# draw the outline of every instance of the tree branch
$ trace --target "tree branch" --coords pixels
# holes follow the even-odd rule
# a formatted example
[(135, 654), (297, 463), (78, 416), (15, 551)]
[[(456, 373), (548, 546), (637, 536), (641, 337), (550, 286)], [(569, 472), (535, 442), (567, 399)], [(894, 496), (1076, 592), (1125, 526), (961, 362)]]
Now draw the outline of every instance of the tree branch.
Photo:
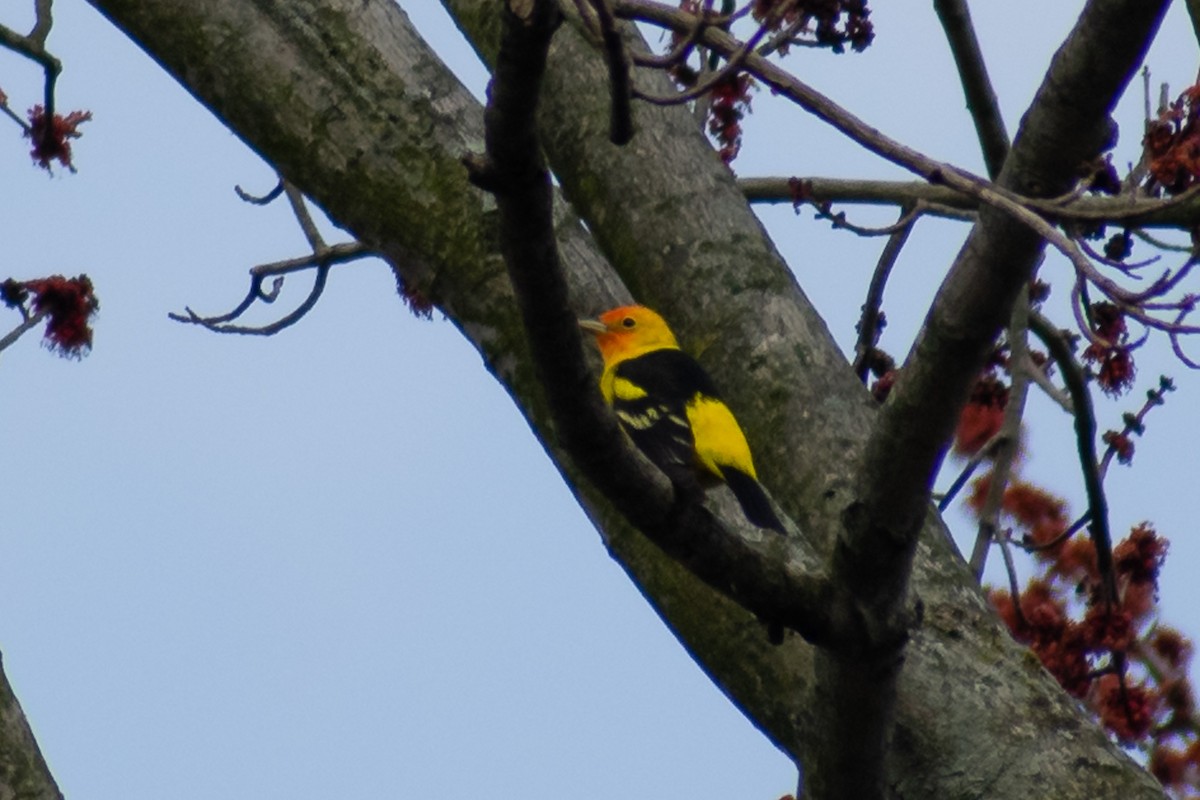
[(1059, 367), (1074, 407), (1076, 442), (1088, 503), (1088, 527), (1095, 545), (1098, 571), (1102, 578), (1105, 600), (1111, 606), (1117, 602), (1116, 574), (1113, 566), (1112, 547), (1107, 502), (1096, 452), (1096, 425), (1093, 404), (1082, 373), (1062, 335), (1050, 322), (1034, 311), (1029, 317), (1030, 330), (1041, 340)]
[(1009, 139), (973, 26), (966, 0), (934, 0), (934, 8), (945, 31), (963, 88), (969, 110), (974, 122), (988, 174), (994, 179), (1000, 172), (1009, 149)]
[(892, 232), (879, 258), (871, 279), (858, 326), (858, 336), (855, 347), (855, 357), (852, 367), (857, 377), (865, 383), (870, 372), (881, 330), (883, 294), (892, 269), (909, 237), (916, 220), (909, 208), (902, 208), (897, 230)]
[[(806, 196), (816, 202), (874, 205), (903, 206), (923, 202), (927, 204), (926, 214), (957, 219), (971, 219), (968, 214), (978, 211), (981, 204), (979, 198), (947, 186), (918, 181), (893, 181), (860, 179), (759, 177), (738, 179), (738, 183), (750, 203), (796, 204), (795, 181), (805, 185)], [(1189, 231), (1200, 222), (1200, 194), (1190, 192), (1169, 198), (1085, 196), (1076, 198), (1067, 205), (1023, 198), (1022, 204), (1054, 219), (1102, 224), (1117, 223), (1134, 228), (1168, 228)], [(1185, 246), (1181, 252), (1191, 252)]]

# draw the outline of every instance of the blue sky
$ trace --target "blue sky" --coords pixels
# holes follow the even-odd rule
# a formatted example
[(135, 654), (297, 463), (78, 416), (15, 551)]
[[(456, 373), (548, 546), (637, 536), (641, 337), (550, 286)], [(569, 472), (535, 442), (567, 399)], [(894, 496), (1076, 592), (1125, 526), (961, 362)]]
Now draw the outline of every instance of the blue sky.
[[(15, 126), (0, 127), (5, 277), (88, 272), (102, 301), (93, 353), (80, 362), (58, 359), (29, 337), (0, 355), (0, 479), (10, 503), (0, 527), (0, 652), (49, 762), (67, 796), (120, 800), (207, 797), (577, 797), (776, 797), (794, 788), (794, 770), (701, 674), (611, 560), (513, 405), (450, 325), (409, 315), (381, 263), (336, 267), (318, 307), (300, 324), (273, 338), (223, 337), (168, 321), (167, 311), (223, 312), (243, 296), (250, 265), (304, 253), (304, 241), (284, 205), (250, 208), (233, 195), (234, 184), (259, 193), (274, 185), (273, 171), (82, 0), (58, 0), (50, 45), (65, 62), (59, 105), (95, 113), (76, 149), (77, 175), (34, 170)], [(942, 158), (979, 170), (973, 135), (932, 12), (877, 4), (878, 44), (862, 57), (798, 52), (795, 69), (882, 130)], [(1102, 427), (1112, 426), (1161, 370), (1176, 375), (1182, 389), (1152, 419), (1134, 469), (1115, 469), (1108, 486), (1116, 531), (1149, 517), (1174, 544), (1161, 591), (1168, 620), (1194, 635), (1196, 549), (1190, 504), (1199, 442), (1192, 413), (1197, 383), (1159, 341), (1141, 361), (1139, 395), (1102, 407)], [(877, 248), (783, 207), (762, 216), (840, 343), (848, 347)], [(901, 176), (763, 93), (749, 121), (739, 173)], [(1011, 130), (1080, 4), (1021, 1), (975, 11)], [(964, 228), (935, 222), (918, 229), (889, 290), (887, 346), (901, 355)], [(1069, 422), (1047, 402), (1037, 401), (1026, 473), (1081, 504)], [(485, 75), (435, 3), (401, 3), (468, 84), (479, 93)], [(1149, 61), (1155, 77), (1181, 89), (1195, 75), (1196, 49), (1180, 6)], [(21, 60), (0, 52), (0, 83), (18, 109), (37, 103), (38, 74)], [(1139, 130), (1140, 91), (1119, 116), (1124, 131)], [(299, 302), (309, 284), (291, 277), (279, 303)], [(0, 23), (24, 29), (31, 11), (5, 8)], [(1137, 134), (1129, 134), (1120, 158), (1134, 158)]]

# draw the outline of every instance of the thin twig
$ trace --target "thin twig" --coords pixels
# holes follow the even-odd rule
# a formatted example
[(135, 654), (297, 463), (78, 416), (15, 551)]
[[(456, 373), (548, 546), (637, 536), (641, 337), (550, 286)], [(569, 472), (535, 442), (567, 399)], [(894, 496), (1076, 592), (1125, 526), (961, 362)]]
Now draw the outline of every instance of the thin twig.
[[(1176, 390), (1172, 380), (1166, 376), (1161, 376), (1158, 388), (1147, 390), (1147, 399), (1139, 411), (1132, 415), (1126, 414), (1124, 420), (1124, 426), (1118, 435), (1124, 437), (1134, 433), (1141, 436), (1144, 431), (1145, 420), (1152, 409), (1165, 403), (1165, 395), (1169, 392)], [(1114, 443), (1109, 443), (1100, 461), (1099, 470), (1101, 481), (1105, 478), (1112, 460), (1118, 453), (1118, 448)]]
[(197, 315), (190, 309), (186, 309), (187, 317), (171, 314), (171, 319), (196, 324), (216, 333), (270, 336), (296, 323), (314, 307), (324, 290), (330, 264), (322, 264), (317, 266), (314, 284), (304, 302), (290, 313), (272, 323), (262, 326), (243, 326), (224, 323), (218, 324)]
[[(269, 335), (292, 324), (311, 308), (324, 289), (325, 273), (334, 265), (376, 255), (359, 241), (330, 245), (320, 254), (315, 253), (300, 257), (255, 266), (250, 270), (251, 284), (246, 296), (232, 311), (220, 315), (200, 316), (188, 307), (183, 314), (171, 312), (167, 316), (174, 321), (199, 325), (215, 332)], [(228, 325), (234, 320), (239, 318), (257, 301), (272, 303), (278, 296), (285, 275), (314, 268), (318, 271), (318, 277), (308, 298), (297, 310), (302, 312), (297, 316), (293, 313), (284, 318), (288, 322), (282, 326), (277, 323), (260, 328), (251, 328)], [(263, 283), (268, 278), (274, 278), (271, 290), (263, 290)]]
[(892, 269), (910, 234), (916, 218), (915, 209), (904, 207), (901, 211), (900, 219), (882, 251), (872, 276), (858, 325), (858, 338), (855, 348), (854, 372), (865, 383), (870, 370), (871, 360), (870, 356), (879, 340), (881, 312), (884, 291)]
[[(1028, 373), (1014, 367), (1010, 370), (1011, 384), (998, 437), (999, 441), (995, 449), (989, 487), (979, 517), (980, 521), (974, 548), (969, 562), (977, 580), (981, 580), (990, 544), (995, 540), (1005, 493), (1019, 448), (1020, 432), (1030, 383)], [(1028, 356), (1029, 284), (1022, 288), (1014, 302), (1007, 333), (1011, 362), (1021, 363)]]
[(1069, 396), (1053, 383), (1047, 375), (1044, 369), (1037, 364), (1028, 353), (1020, 366), (1029, 376), (1032, 381), (1054, 402), (1069, 414), (1075, 412)]
[(0, 338), (0, 351), (2, 351), (10, 346), (14, 343), (23, 335), (43, 320), (46, 316), (46, 311), (41, 311), (29, 316), (7, 334)]
[(700, 38), (705, 27), (710, 24), (721, 24), (716, 20), (711, 18), (712, 14), (711, 10), (714, 0), (705, 0), (704, 6), (696, 16), (695, 26), (667, 53), (661, 56), (636, 53), (632, 54), (634, 64), (638, 66), (657, 69), (668, 69), (687, 60), (690, 56)]
[(1018, 625), (1018, 629), (1026, 629), (1028, 625), (1021, 608), (1019, 586), (1017, 572), (1011, 551), (1012, 533), (1011, 529), (1005, 529), (1001, 535), (994, 537), (1000, 548), (1009, 585), (1009, 590), (1013, 603), (1014, 612)]
[(1075, 408), (1076, 443), (1087, 496), (1090, 521), (1088, 526), (1096, 549), (1098, 569), (1100, 573), (1106, 602), (1115, 603), (1117, 599), (1116, 577), (1113, 566), (1107, 502), (1096, 456), (1096, 424), (1091, 396), (1086, 386), (1084, 376), (1063, 336), (1045, 317), (1034, 311), (1029, 314), (1029, 328), (1043, 343), (1059, 368)]
[(897, 222), (887, 226), (879, 227), (870, 227), (857, 225), (848, 221), (843, 212), (833, 212), (828, 203), (812, 203), (816, 209), (816, 218), (830, 221), (834, 229), (847, 230), (860, 236), (868, 238), (873, 237), (890, 236), (908, 229), (918, 216), (924, 213), (925, 209), (924, 204), (919, 203), (910, 208), (902, 208), (900, 217)]
[(677, 94), (668, 96), (650, 94), (634, 87), (633, 96), (655, 105), (666, 106), (683, 104), (708, 94), (718, 84), (736, 74), (761, 40), (769, 30), (769, 21), (762, 21), (753, 35), (743, 43), (737, 51), (728, 55), (726, 64), (695, 85)]
[(1001, 434), (997, 433), (982, 446), (966, 463), (963, 469), (948, 489), (938, 500), (938, 511), (943, 512), (947, 509), (961, 490), (967, 483), (981, 464), (992, 456), (995, 449), (1002, 441)]
[(1193, 254), (1197, 251), (1194, 245), (1180, 245), (1169, 243), (1151, 235), (1141, 228), (1138, 228), (1131, 231), (1134, 236), (1158, 249), (1169, 252), (1176, 252)]
[(612, 12), (606, 0), (587, 0), (595, 13), (608, 67), (611, 102), (610, 111), (610, 142), (619, 146), (627, 144), (633, 136), (631, 102), (632, 90), (629, 63), (621, 36), (617, 30)]
[(1047, 542), (1035, 543), (1028, 541), (1021, 544), (1022, 548), (1028, 552), (1035, 552), (1051, 550), (1063, 543), (1089, 523), (1091, 519), (1091, 511), (1086, 511), (1060, 534)]
[(245, 202), (256, 205), (266, 205), (272, 202), (284, 193), (284, 182), (281, 178), (275, 186), (267, 194), (260, 196), (252, 195), (243, 190), (240, 185), (235, 185), (234, 190), (238, 197)]

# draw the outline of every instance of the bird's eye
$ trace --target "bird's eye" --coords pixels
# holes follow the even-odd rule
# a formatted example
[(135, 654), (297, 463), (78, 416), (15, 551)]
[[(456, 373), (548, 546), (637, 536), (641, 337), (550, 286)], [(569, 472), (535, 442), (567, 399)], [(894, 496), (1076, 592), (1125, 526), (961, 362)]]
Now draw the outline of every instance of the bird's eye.
[(631, 317), (627, 317), (622, 320), (622, 325), (626, 328), (633, 328), (636, 324), (635, 319)]

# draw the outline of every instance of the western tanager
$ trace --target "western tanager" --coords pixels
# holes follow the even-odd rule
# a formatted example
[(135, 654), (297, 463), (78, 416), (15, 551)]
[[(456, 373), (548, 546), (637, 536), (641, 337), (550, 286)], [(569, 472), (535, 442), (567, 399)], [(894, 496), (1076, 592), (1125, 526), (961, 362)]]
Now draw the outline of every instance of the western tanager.
[(784, 534), (784, 530), (757, 478), (746, 436), (702, 365), (681, 350), (674, 335), (663, 318), (645, 306), (633, 305), (611, 309), (595, 320), (580, 320), (580, 327), (595, 335), (605, 365), (599, 384), (603, 398), (613, 409), (621, 426), (641, 451), (677, 485), (706, 485), (723, 482), (731, 488), (749, 522)]

